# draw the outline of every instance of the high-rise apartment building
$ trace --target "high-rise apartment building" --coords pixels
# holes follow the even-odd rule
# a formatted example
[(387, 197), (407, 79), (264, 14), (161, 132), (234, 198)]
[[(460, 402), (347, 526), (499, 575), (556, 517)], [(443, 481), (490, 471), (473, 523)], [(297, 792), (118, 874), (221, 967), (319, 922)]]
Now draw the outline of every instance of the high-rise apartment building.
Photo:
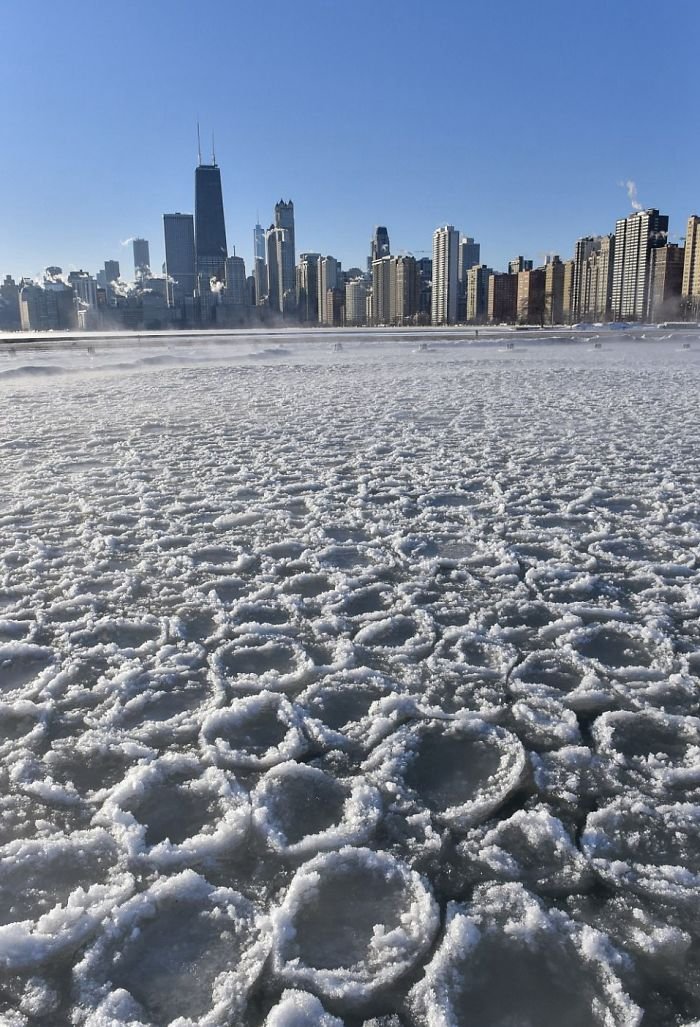
[(432, 260), (427, 257), (417, 259), (416, 263), (418, 282), (418, 317), (422, 323), (426, 323), (430, 320), (431, 312), (432, 272)]
[(597, 251), (600, 247), (602, 237), (580, 237), (575, 243), (572, 295), (572, 321), (578, 321), (588, 316), (589, 298), (587, 294), (587, 263), (591, 254)]
[(580, 269), (579, 287), (578, 320), (605, 321), (610, 319), (612, 296), (612, 280), (615, 246), (615, 235), (595, 237), (586, 258)]
[(366, 280), (360, 277), (349, 280), (345, 285), (345, 325), (350, 326), (360, 326), (366, 324), (366, 312), (368, 289)]
[(175, 213), (163, 215), (165, 254), (165, 268), (168, 287), (167, 292), (169, 306), (180, 306), (186, 299), (194, 296), (196, 288), (196, 265), (194, 219), (191, 214)]
[(372, 261), (372, 291), (373, 321), (375, 325), (388, 325), (392, 323), (391, 306), (392, 278), (393, 259), (390, 255)]
[(320, 253), (301, 253), (297, 270), (297, 295), (299, 316), (301, 321), (307, 323), (317, 323), (319, 318), (318, 289), (318, 265), (321, 258)]
[(545, 268), (520, 271), (517, 276), (517, 318), (519, 322), (526, 324), (543, 324), (545, 320)]
[(563, 281), (562, 314), (563, 323), (568, 324), (572, 323), (573, 319), (573, 293), (574, 271), (575, 261), (571, 259), (564, 262)]
[(458, 257), (458, 265), (460, 280), (466, 280), (466, 272), (473, 267), (480, 264), (480, 244), (475, 242), (472, 237), (462, 237), (459, 242)]
[(336, 289), (338, 285), (341, 268), (340, 262), (331, 256), (320, 257), (318, 264), (318, 323), (323, 324), (334, 323), (326, 321), (327, 313), (327, 304), (326, 299), (328, 291)]
[(456, 323), (458, 304), (458, 255), (459, 233), (451, 224), (439, 228), (434, 232), (433, 239), (431, 314), (431, 323), (435, 325)]
[(97, 281), (88, 273), (80, 269), (80, 271), (71, 271), (68, 276), (68, 284), (73, 290), (75, 297), (76, 322), (78, 330), (96, 330), (100, 325), (98, 306)]
[(132, 241), (134, 269), (134, 276), (137, 281), (147, 276), (150, 272), (150, 261), (149, 244), (147, 240), (140, 238), (134, 238)]
[(688, 220), (686, 233), (684, 263), (682, 285), (682, 295), (695, 317), (700, 309), (700, 215), (691, 215)]
[(466, 320), (474, 322), (481, 322), (486, 319), (488, 306), (488, 290), (489, 278), (493, 273), (492, 269), (484, 265), (477, 264), (466, 271), (466, 281), (465, 312)]
[(68, 276), (68, 284), (74, 291), (75, 295), (80, 302), (94, 309), (97, 309), (97, 284), (94, 278), (87, 272), (81, 270), (77, 271), (71, 271)]
[(16, 331), (21, 328), (20, 307), (20, 289), (10, 275), (7, 275), (0, 286), (0, 330)]
[(509, 268), (508, 273), (514, 275), (522, 271), (528, 271), (533, 269), (533, 260), (527, 260), (521, 255), (509, 261)]
[(324, 323), (328, 326), (341, 326), (344, 322), (345, 312), (344, 308), (345, 294), (344, 287), (337, 286), (326, 291), (324, 309)]
[(494, 273), (489, 276), (488, 285), (488, 298), (487, 317), (490, 322), (498, 323), (511, 322), (516, 319), (518, 306), (518, 275), (507, 273)]
[(391, 259), (393, 263), (391, 287), (391, 295), (390, 318), (392, 324), (399, 325), (405, 325), (413, 323), (418, 309), (418, 276), (416, 260), (413, 255), (403, 255)]
[(225, 281), (225, 263), (228, 255), (220, 169), (212, 156), (212, 163), (207, 165), (200, 162), (195, 171), (195, 233), (196, 275), (205, 281), (213, 278), (220, 282)]
[(544, 302), (543, 317), (546, 324), (563, 324), (564, 288), (564, 265), (558, 255), (553, 255), (545, 265), (544, 296)]
[(411, 255), (403, 255), (396, 257), (387, 256), (372, 263), (372, 307), (374, 324), (393, 325), (412, 324), (418, 311), (419, 293), (419, 281), (416, 258)]
[(652, 248), (651, 253), (649, 276), (650, 276), (648, 301), (646, 317), (647, 321), (676, 320), (680, 317), (685, 249), (677, 244), (669, 244), (665, 246)]
[(462, 237), (459, 242), (458, 251), (458, 278), (459, 282), (458, 311), (457, 316), (459, 321), (467, 319), (466, 303), (467, 273), (470, 268), (479, 264), (480, 260), (480, 244), (474, 242), (473, 237)]
[(647, 316), (650, 281), (651, 250), (666, 244), (668, 232), (668, 216), (661, 215), (656, 208), (643, 211), (638, 211), (616, 222), (612, 291), (611, 316), (616, 320), (641, 320)]
[(27, 283), (20, 289), (20, 307), (21, 327), (23, 331), (74, 330), (78, 325), (74, 289), (58, 279), (56, 272), (61, 273), (60, 268), (50, 268), (50, 277), (44, 281), (43, 287), (33, 283)]

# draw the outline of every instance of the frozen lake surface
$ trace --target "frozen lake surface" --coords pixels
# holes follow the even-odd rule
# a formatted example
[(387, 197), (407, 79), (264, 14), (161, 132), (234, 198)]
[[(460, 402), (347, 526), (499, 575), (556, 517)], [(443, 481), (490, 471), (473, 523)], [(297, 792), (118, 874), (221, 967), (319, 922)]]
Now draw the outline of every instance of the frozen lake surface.
[(489, 334), (473, 343), (473, 332), (239, 335), (234, 338), (0, 346), (0, 1023), (9, 1027), (166, 1027), (562, 1027), (689, 1027), (700, 1022), (700, 457), (698, 445), (699, 335), (591, 332)]

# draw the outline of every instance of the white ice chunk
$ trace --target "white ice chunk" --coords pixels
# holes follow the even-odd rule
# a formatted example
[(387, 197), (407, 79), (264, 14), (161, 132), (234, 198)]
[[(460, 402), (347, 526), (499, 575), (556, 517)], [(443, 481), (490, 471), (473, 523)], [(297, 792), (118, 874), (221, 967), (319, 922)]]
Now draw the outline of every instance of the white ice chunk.
[(450, 719), (425, 721), (400, 728), (377, 748), (366, 761), (366, 769), (384, 792), (393, 797), (396, 807), (408, 812), (427, 808), (439, 823), (463, 829), (483, 819), (503, 802), (519, 785), (525, 772), (526, 758), (524, 749), (517, 737), (504, 729), (467, 715)]
[(688, 803), (658, 804), (642, 796), (627, 795), (588, 816), (580, 844), (596, 871), (615, 888), (630, 889), (669, 901), (691, 903), (696, 909), (700, 892), (700, 806)]
[(140, 859), (163, 869), (201, 864), (235, 851), (246, 839), (250, 821), (250, 804), (246, 793), (230, 775), (215, 767), (206, 767), (194, 756), (165, 754), (153, 762), (135, 767), (110, 794), (98, 815), (98, 819), (113, 830), (119, 842), (133, 859)]
[(519, 882), (541, 894), (567, 894), (590, 886), (592, 875), (588, 863), (575, 846), (561, 821), (551, 815), (544, 805), (532, 809), (516, 811), (511, 817), (495, 824), (491, 822), (472, 829), (459, 847), (461, 854), (467, 859), (470, 879), (483, 881), (493, 878), (503, 881)]
[(105, 831), (98, 829), (87, 831), (75, 831), (70, 836), (58, 835), (28, 841), (16, 840), (0, 848), (0, 967), (19, 968), (39, 963), (63, 950), (80, 945), (115, 904), (125, 899), (133, 890), (133, 878), (120, 867), (118, 847)]
[(339, 779), (311, 766), (289, 762), (273, 768), (261, 780), (251, 795), (255, 821), (273, 849), (292, 856), (313, 854), (318, 851), (339, 848), (347, 844), (357, 845), (365, 843), (372, 835), (381, 815), (382, 805), (378, 791), (360, 777)]
[(343, 1021), (327, 1013), (317, 998), (305, 992), (292, 989), (284, 991), (279, 1002), (270, 1012), (264, 1023), (264, 1027), (343, 1027)]
[(273, 969), (285, 984), (309, 988), (350, 1008), (363, 1003), (395, 982), (413, 967), (430, 945), (437, 931), (439, 922), (437, 905), (419, 875), (387, 854), (375, 853), (368, 849), (347, 847), (337, 852), (320, 855), (306, 863), (297, 871), (282, 903), (272, 914), (274, 928)]
[(160, 880), (115, 910), (99, 936), (75, 968), (77, 1001), (73, 1011), (74, 1021), (96, 1027), (106, 1024), (128, 1023), (130, 1027), (174, 1025), (181, 1027), (219, 1027), (224, 1023), (237, 1022), (269, 951), (270, 937), (264, 918), (258, 917), (251, 903), (230, 888), (215, 888), (189, 869), (178, 875)]
[(597, 752), (605, 763), (608, 774), (621, 787), (631, 787), (666, 795), (700, 789), (700, 717), (672, 715), (651, 709), (640, 712), (617, 711), (604, 713), (595, 721), (592, 731)]
[(410, 1002), (417, 1024), (427, 1027), (481, 1027), (511, 1024), (526, 1027), (637, 1027), (643, 1014), (625, 992), (617, 975), (622, 959), (601, 934), (575, 923), (558, 910), (550, 910), (518, 884), (479, 887), (470, 906), (449, 904), (447, 930), (421, 981), (411, 991)]
[(263, 691), (255, 695), (234, 700), (229, 707), (215, 711), (207, 716), (203, 723), (200, 738), (201, 747), (206, 758), (225, 767), (243, 767), (264, 769), (297, 757), (307, 751), (308, 745), (303, 729), (303, 718), (300, 710), (280, 694), (267, 691)]

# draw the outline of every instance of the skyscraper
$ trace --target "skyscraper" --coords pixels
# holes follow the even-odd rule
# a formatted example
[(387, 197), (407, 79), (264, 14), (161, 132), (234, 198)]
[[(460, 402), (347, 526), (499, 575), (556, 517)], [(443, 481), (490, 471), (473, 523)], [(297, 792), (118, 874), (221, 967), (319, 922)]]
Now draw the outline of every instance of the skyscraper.
[(248, 295), (245, 265), (243, 258), (234, 255), (226, 259), (226, 280), (225, 293), (227, 301), (232, 304), (239, 306), (245, 306), (248, 302)]
[(264, 261), (266, 256), (265, 249), (265, 231), (259, 223), (256, 223), (254, 230), (254, 259), (256, 260), (260, 259)]
[(321, 254), (315, 253), (302, 253), (297, 271), (297, 289), (299, 317), (304, 322), (311, 323), (318, 322), (319, 315), (318, 292), (318, 266)]
[(562, 312), (563, 322), (569, 325), (572, 321), (573, 305), (573, 291), (574, 269), (575, 261), (572, 259), (564, 262), (563, 286)]
[(461, 237), (459, 245), (459, 270), (460, 280), (466, 281), (466, 271), (480, 263), (480, 244), (475, 242), (472, 237)]
[(195, 171), (195, 229), (196, 275), (225, 281), (225, 263), (228, 255), (220, 170), (212, 155), (212, 163), (207, 165), (200, 162)]
[(68, 284), (74, 291), (77, 298), (83, 303), (95, 309), (97, 308), (97, 284), (94, 278), (88, 273), (82, 270), (77, 271), (71, 271), (68, 276)]
[(502, 273), (494, 273), (489, 276), (487, 316), (489, 321), (498, 323), (514, 321), (517, 314), (518, 282), (518, 274)]
[(268, 283), (268, 300), (270, 308), (284, 314), (292, 313), (296, 308), (296, 271), (293, 255), (293, 241), (287, 228), (271, 226), (266, 235)]
[(403, 255), (392, 258), (391, 303), (390, 312), (392, 324), (403, 325), (412, 323), (418, 310), (418, 299), (419, 291), (417, 266), (415, 257), (411, 255)]
[(295, 311), (297, 306), (294, 207), (291, 199), (286, 202), (281, 200), (275, 205), (274, 220), (274, 228), (285, 234), (278, 234), (277, 252), (279, 265), (279, 308), (282, 313), (290, 313)]
[(450, 224), (435, 230), (433, 238), (431, 316), (432, 325), (451, 324), (456, 323), (458, 298), (458, 255), (459, 233)]
[(550, 324), (563, 324), (564, 290), (564, 265), (558, 255), (554, 255), (548, 261), (545, 267), (544, 298), (544, 322)]
[(681, 295), (685, 253), (684, 248), (676, 244), (669, 244), (665, 246), (652, 248), (651, 253), (647, 312), (646, 317), (648, 321), (677, 320), (681, 310)]
[(0, 285), (0, 330), (19, 330), (21, 326), (20, 311), (20, 289), (9, 274)]
[(134, 274), (135, 279), (139, 280), (150, 273), (150, 263), (149, 244), (147, 240), (139, 238), (134, 238), (132, 242), (133, 250)]
[(485, 265), (478, 264), (466, 270), (466, 306), (465, 315), (467, 320), (479, 322), (485, 320), (487, 314), (488, 300), (488, 284), (489, 278), (492, 273), (492, 269)]
[(666, 244), (668, 231), (668, 216), (661, 215), (656, 208), (643, 211), (637, 211), (625, 218), (618, 219), (616, 223), (611, 312), (614, 320), (640, 320), (647, 316), (650, 280), (651, 249)]
[(295, 264), (295, 235), (294, 212), (294, 205), (291, 199), (288, 201), (280, 200), (275, 206), (274, 224), (276, 228), (281, 228), (287, 231), (293, 259), (293, 264)]
[(166, 267), (166, 274), (168, 281), (168, 302), (170, 306), (180, 305), (188, 297), (194, 296), (196, 284), (196, 264), (194, 234), (194, 220), (191, 214), (163, 214)]
[(120, 279), (120, 265), (118, 261), (114, 260), (106, 260), (104, 266), (105, 283), (109, 284)]
[(391, 323), (392, 259), (389, 255), (372, 261), (372, 289), (373, 319), (375, 325), (387, 325)]
[(589, 300), (587, 293), (587, 268), (590, 255), (600, 249), (602, 237), (589, 236), (580, 238), (576, 241), (574, 257), (572, 293), (571, 316), (575, 322), (588, 316)]
[(346, 282), (345, 288), (345, 324), (348, 326), (360, 326), (366, 324), (366, 305), (368, 289), (366, 281), (362, 278), (356, 278)]
[(612, 296), (612, 277), (614, 261), (615, 235), (596, 237), (587, 258), (581, 268), (579, 280), (579, 301), (577, 317), (584, 320), (603, 321), (609, 320)]
[(476, 243), (472, 237), (462, 237), (459, 242), (458, 253), (458, 271), (459, 287), (458, 310), (458, 319), (462, 321), (468, 317), (466, 297), (467, 287), (467, 271), (480, 263), (480, 244)]
[(374, 232), (371, 242), (371, 248), (370, 263), (390, 255), (390, 242), (388, 232), (386, 226), (376, 226)]
[(424, 257), (418, 259), (416, 262), (418, 281), (418, 313), (422, 323), (426, 323), (430, 320), (431, 308), (432, 274), (432, 258)]
[(545, 268), (518, 271), (517, 278), (517, 318), (521, 323), (530, 324), (543, 324), (545, 317)]
[(318, 265), (318, 320), (320, 324), (326, 324), (327, 309), (326, 296), (329, 290), (337, 289), (340, 269), (340, 264), (333, 256), (327, 256), (319, 258)]
[(266, 304), (268, 300), (268, 276), (266, 258), (266, 247), (265, 232), (259, 222), (254, 226), (254, 256), (253, 273), (256, 305), (261, 306)]
[(700, 215), (691, 215), (688, 220), (686, 235), (682, 287), (682, 295), (695, 315), (700, 307)]
[(526, 259), (521, 255), (509, 261), (509, 274), (517, 274), (522, 271), (528, 271), (533, 269), (533, 261)]

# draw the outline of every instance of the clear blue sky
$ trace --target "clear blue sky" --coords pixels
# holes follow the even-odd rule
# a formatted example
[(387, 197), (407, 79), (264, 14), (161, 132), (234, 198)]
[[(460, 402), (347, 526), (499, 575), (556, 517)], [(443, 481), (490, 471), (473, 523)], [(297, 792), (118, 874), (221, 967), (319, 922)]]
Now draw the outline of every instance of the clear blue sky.
[(292, 197), (296, 207), (297, 249), (333, 253), (347, 266), (363, 264), (374, 223), (388, 225), (393, 252), (430, 250), (433, 228), (448, 222), (482, 242), (482, 259), (498, 269), (517, 252), (538, 260), (549, 250), (568, 257), (577, 236), (613, 230), (615, 218), (631, 210), (621, 180), (635, 179), (641, 203), (670, 214), (672, 238), (683, 235), (686, 216), (700, 211), (697, 38), (700, 28), (698, 0), (591, 0), (573, 5), (564, 0), (479, 0), (246, 0), (142, 0), (9, 3), (0, 4), (0, 85), (3, 101), (0, 177), (0, 274), (35, 275), (48, 263), (97, 271), (106, 257), (120, 259), (127, 278), (132, 274), (131, 251), (119, 242), (135, 234), (149, 238), (154, 269), (163, 261), (161, 213), (192, 210), (197, 115), (206, 140), (214, 128), (222, 173), (229, 245), (250, 261), (256, 212), (268, 226), (276, 199)]

